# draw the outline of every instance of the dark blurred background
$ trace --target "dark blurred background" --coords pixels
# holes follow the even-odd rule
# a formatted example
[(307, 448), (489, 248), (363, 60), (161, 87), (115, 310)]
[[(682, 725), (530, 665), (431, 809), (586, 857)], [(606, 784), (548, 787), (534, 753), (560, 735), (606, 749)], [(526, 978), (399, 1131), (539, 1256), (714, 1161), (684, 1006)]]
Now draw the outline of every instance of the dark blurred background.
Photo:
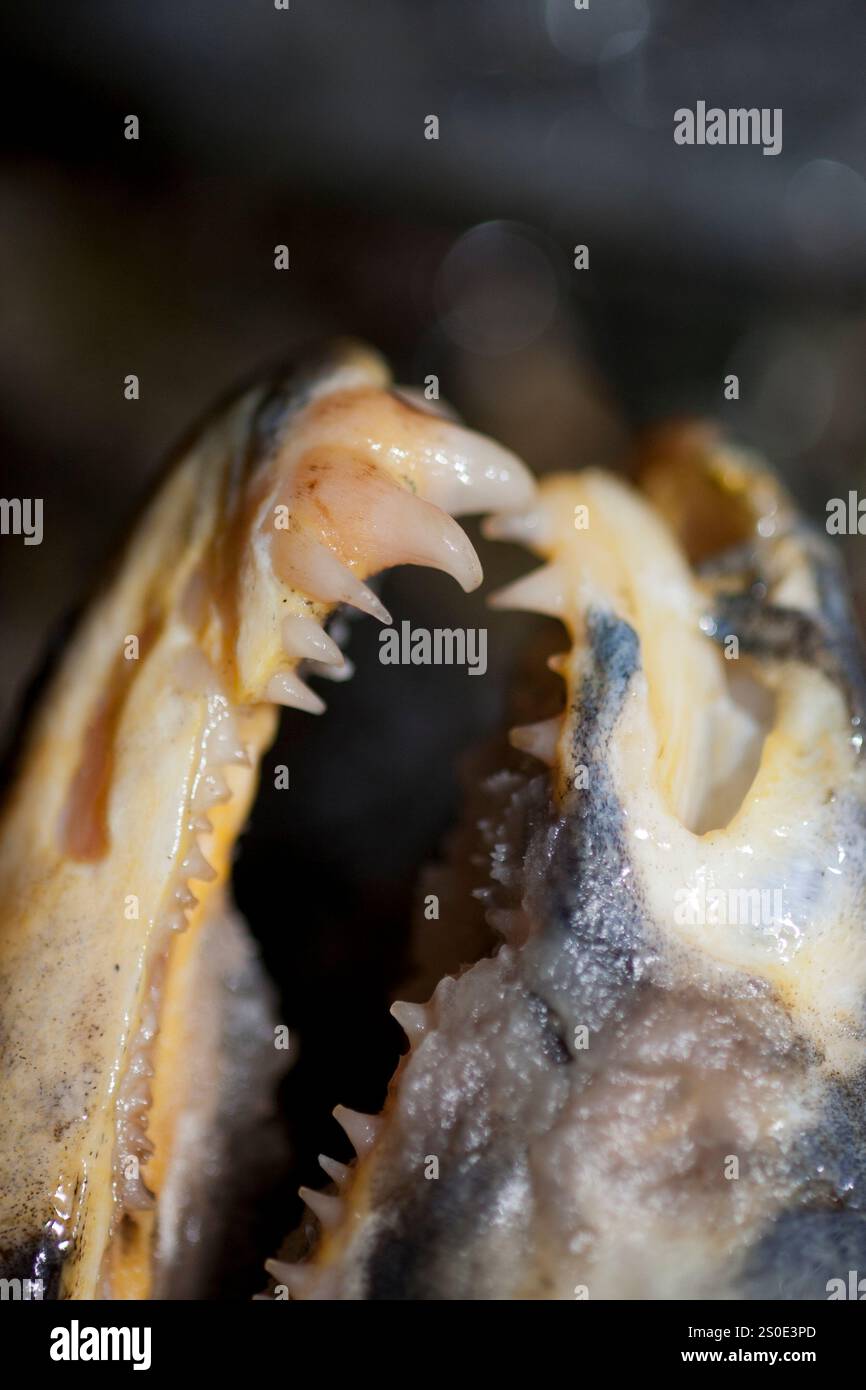
[[(443, 395), (473, 424), (497, 435), (538, 470), (621, 459), (635, 425), (672, 413), (708, 413), (770, 456), (810, 512), (863, 481), (866, 343), (866, 9), (856, 0), (592, 0), (584, 12), (565, 0), (300, 0), (281, 11), (270, 0), (28, 0), (3, 14), (0, 144), (0, 496), (45, 498), (45, 542), (38, 548), (0, 537), (0, 723), (7, 725), (52, 627), (87, 591), (175, 442), (219, 394), (325, 333), (355, 333), (382, 348), (406, 383), (438, 374)], [(300, 1057), (283, 1094), (297, 1162), (264, 1208), (263, 1248), (299, 1213), (288, 1194), (299, 1177), (314, 1181), (317, 1148), (347, 1156), (328, 1113), (334, 1102), (376, 1108), (401, 1042), (384, 1008), (405, 967), (405, 936), (416, 865), (432, 855), (457, 805), (460, 756), (502, 720), (517, 643), (535, 624), (485, 613), (480, 598), (465, 602), (442, 577), (416, 570), (385, 581), (391, 612), (421, 624), (487, 624), (491, 674), (378, 666), (373, 624), (357, 624), (349, 647), (360, 668), (353, 683), (324, 690), (331, 709), (323, 722), (287, 716), (274, 759), (292, 766), (292, 794), (263, 793), (239, 859), (236, 887), (282, 992), (284, 1016), (300, 1037)], [(783, 151), (676, 146), (673, 111), (696, 104), (783, 108)], [(508, 548), (481, 547), (493, 580), (529, 564)], [(857, 537), (845, 544), (858, 603), (866, 593), (866, 570)], [(248, 1269), (222, 1281), (222, 1293), (248, 1292)], [(740, 400), (723, 399), (725, 373), (739, 374)], [(290, 247), (290, 270), (274, 270), (275, 244)], [(124, 400), (126, 374), (140, 376), (141, 399)], [(589, 246), (589, 270), (573, 269), (574, 245)], [(124, 117), (139, 117), (140, 139), (124, 139)], [(427, 116), (439, 117), (439, 140), (424, 139)]]

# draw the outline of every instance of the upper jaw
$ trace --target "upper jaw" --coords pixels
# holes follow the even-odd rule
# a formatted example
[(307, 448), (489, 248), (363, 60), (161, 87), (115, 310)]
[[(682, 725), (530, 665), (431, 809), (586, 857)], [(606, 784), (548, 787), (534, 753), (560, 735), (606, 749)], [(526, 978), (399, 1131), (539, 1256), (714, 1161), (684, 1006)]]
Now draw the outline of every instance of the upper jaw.
[(309, 366), (246, 392), (209, 425), (170, 473), (135, 531), (114, 578), (88, 613), (36, 717), (3, 822), (0, 846), (0, 974), (7, 1033), (0, 1169), (0, 1227), (8, 1263), (52, 1264), (55, 1286), (74, 1298), (109, 1292), (146, 1294), (151, 1285), (154, 1192), (158, 1209), (176, 1134), (183, 1030), (165, 1024), (196, 1004), (191, 944), (222, 912), (233, 851), (255, 793), (259, 759), (273, 736), (278, 703), (317, 710), (322, 704), (297, 673), (301, 662), (336, 660), (324, 626), (336, 603), (348, 603), (387, 618), (366, 580), (384, 566), (407, 562), (443, 568), (468, 590), (481, 580), (477, 556), (450, 513), (496, 505), (525, 505), (533, 488), (516, 458), (449, 421), (418, 411), (391, 393), (382, 361), (365, 350), (344, 344)]

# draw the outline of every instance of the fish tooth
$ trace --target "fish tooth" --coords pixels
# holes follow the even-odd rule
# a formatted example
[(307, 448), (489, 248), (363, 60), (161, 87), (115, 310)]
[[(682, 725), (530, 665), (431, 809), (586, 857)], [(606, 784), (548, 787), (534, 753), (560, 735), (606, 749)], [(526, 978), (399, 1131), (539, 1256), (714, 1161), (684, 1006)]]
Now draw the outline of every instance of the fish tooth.
[(325, 708), (325, 702), (301, 680), (293, 671), (279, 671), (271, 677), (265, 690), (265, 698), (274, 703), (296, 708), (315, 714), (321, 714)]
[(446, 510), (383, 478), (366, 484), (363, 512), (354, 515), (345, 530), (370, 558), (371, 567), (378, 570), (398, 564), (412, 564), (435, 568), (451, 575), (466, 593), (477, 588), (483, 577), (480, 561), (468, 537)]
[(493, 594), (489, 601), (492, 607), (537, 612), (555, 617), (561, 616), (565, 605), (563, 576), (555, 565), (548, 563)]
[(194, 841), (189, 851), (181, 865), (181, 869), (188, 879), (194, 879), (204, 882), (213, 881), (217, 876), (215, 869), (208, 862), (197, 843)]
[(231, 793), (227, 782), (219, 773), (211, 771), (205, 771), (201, 776), (196, 787), (192, 807), (195, 814), (201, 811), (205, 811), (216, 805), (224, 803), (230, 799)]
[(307, 674), (326, 679), (336, 683), (341, 683), (351, 678), (355, 669), (354, 665), (348, 657), (342, 656), (341, 664), (337, 665), (323, 665), (317, 661), (307, 663)]
[(514, 454), (484, 437), (455, 424), (444, 421), (431, 430), (431, 443), (415, 466), (421, 478), (424, 496), (437, 506), (455, 516), (495, 509), (500, 511), (527, 509), (535, 496), (535, 484), (531, 474)]
[(174, 894), (174, 901), (183, 909), (188, 909), (197, 905), (198, 901), (196, 897), (186, 885), (182, 884), (175, 889)]
[(344, 1204), (339, 1197), (316, 1191), (305, 1186), (301, 1186), (298, 1193), (301, 1198), (319, 1220), (323, 1228), (327, 1230), (334, 1229), (340, 1222)]
[(282, 535), (275, 532), (275, 541), (271, 552), (274, 571), (283, 582), (313, 599), (332, 604), (345, 603), (376, 618), (385, 625), (392, 623), (390, 615), (373, 590), (356, 576), (334, 551), (300, 529)]
[(213, 831), (213, 824), (206, 815), (200, 814), (192, 817), (188, 823), (188, 827), (191, 832), (208, 834)]
[(557, 747), (562, 727), (562, 717), (556, 716), (549, 719), (512, 728), (509, 733), (509, 741), (512, 746), (537, 758), (551, 767), (555, 760)]
[(264, 1267), (277, 1283), (285, 1286), (293, 1298), (303, 1299), (310, 1288), (315, 1279), (315, 1273), (311, 1267), (301, 1264), (292, 1264), (275, 1259), (267, 1259)]
[(422, 1039), (428, 1028), (428, 1013), (424, 1005), (403, 1001), (396, 1001), (391, 1005), (390, 1012), (406, 1034), (410, 1042), (414, 1046)]
[(337, 1105), (332, 1112), (334, 1117), (343, 1129), (359, 1156), (363, 1156), (371, 1150), (382, 1125), (381, 1117), (361, 1113), (341, 1105)]
[(301, 533), (325, 537), (345, 559), (352, 555), (363, 563), (364, 573), (373, 574), (399, 564), (420, 564), (450, 574), (467, 593), (481, 584), (481, 563), (470, 540), (451, 515), (401, 482), (396, 482), (383, 468), (336, 459), (331, 464), (314, 461), (307, 486), (303, 467), (295, 483), (299, 497), (293, 518), (297, 530), (286, 532), (286, 539), (276, 545), (290, 545)]
[(550, 525), (548, 517), (540, 508), (534, 508), (528, 511), (511, 513), (496, 513), (485, 518), (481, 526), (482, 535), (488, 540), (510, 541), (531, 547), (544, 545), (550, 536)]
[(351, 1170), (349, 1166), (342, 1163), (323, 1154), (319, 1154), (318, 1159), (320, 1166), (326, 1174), (337, 1186), (341, 1186), (349, 1177)]
[(308, 615), (298, 614), (286, 618), (282, 625), (282, 639), (285, 650), (289, 657), (300, 660), (310, 660), (329, 665), (339, 665), (343, 659), (341, 649), (315, 619)]
[(163, 925), (166, 930), (174, 932), (180, 932), (185, 930), (188, 924), (184, 912), (178, 910), (166, 914), (162, 919)]

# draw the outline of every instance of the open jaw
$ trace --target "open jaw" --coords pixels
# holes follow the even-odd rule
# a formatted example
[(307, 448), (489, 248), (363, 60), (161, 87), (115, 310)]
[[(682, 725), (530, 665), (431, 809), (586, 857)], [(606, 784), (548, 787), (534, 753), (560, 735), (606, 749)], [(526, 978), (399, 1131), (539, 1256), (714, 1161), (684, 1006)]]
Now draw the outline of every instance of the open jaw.
[[(521, 540), (543, 558), (543, 566), (499, 595), (498, 604), (552, 614), (564, 623), (570, 647), (552, 662), (567, 691), (560, 716), (511, 731), (516, 760), (490, 778), (479, 826), (490, 867), (475, 880), (497, 943), (471, 965), (455, 961), (430, 998), (393, 1005), (409, 1041), (380, 1116), (337, 1112), (359, 1154), (351, 1169), (323, 1159), (331, 1189), (304, 1194), (313, 1215), (270, 1265), (274, 1296), (295, 1299), (825, 1298), (866, 1260), (864, 1073), (866, 965), (862, 674), (840, 575), (824, 540), (809, 531), (766, 470), (698, 427), (659, 435), (643, 452), (642, 494), (596, 470), (545, 479), (531, 508), (486, 523), (491, 537)], [(419, 925), (420, 955), (426, 934), (450, 929), (440, 920)]]
[[(840, 578), (828, 553), (761, 467), (696, 427), (666, 432), (646, 447), (641, 492), (594, 470), (534, 482), (508, 451), (394, 395), (378, 357), (344, 345), (241, 396), (196, 439), (146, 511), (113, 582), (90, 611), (37, 713), (0, 830), (0, 1016), (3, 1028), (0, 1223), (2, 1274), (43, 1279), (46, 1295), (135, 1298), (195, 1293), (194, 1264), (207, 1256), (197, 1195), (207, 1179), (218, 1187), (225, 1132), (255, 1125), (255, 1097), (273, 1092), (277, 1072), (267, 986), (228, 894), (232, 849), (246, 819), (280, 703), (319, 713), (322, 702), (299, 672), (341, 671), (343, 655), (324, 629), (336, 604), (388, 618), (367, 579), (389, 564), (441, 567), (470, 590), (482, 579), (478, 559), (452, 515), (489, 510), (489, 536), (524, 543), (545, 562), (495, 601), (560, 618), (570, 645), (552, 664), (567, 689), (562, 714), (512, 731), (513, 751), (476, 794), (443, 876), (453, 911), (418, 928), (418, 956), (447, 971), (429, 1000), (394, 1004), (410, 1042), (380, 1117), (337, 1111), (360, 1157), (351, 1167), (322, 1159), (332, 1190), (305, 1194), (312, 1216), (270, 1268), (278, 1296), (351, 1299), (814, 1296), (866, 1254), (862, 1152), (863, 999), (866, 992), (861, 672)], [(491, 953), (480, 954), (458, 904), (474, 888), (485, 914)], [(463, 852), (477, 833), (488, 870)]]
[(387, 566), (404, 563), (441, 568), (469, 591), (482, 580), (479, 560), (453, 514), (528, 505), (534, 485), (522, 465), (504, 449), (393, 394), (382, 360), (363, 348), (340, 344), (240, 396), (210, 423), (170, 473), (144, 514), (111, 581), (86, 614), (33, 719), (0, 826), (0, 1106), (0, 1264), (3, 1276), (41, 1280), (43, 1296), (139, 1298), (191, 1291), (203, 1220), (194, 1199), (208, 1179), (218, 1186), (221, 1134), (233, 1124), (251, 1123), (249, 1091), (274, 1089), (277, 1066), (268, 994), (253, 949), (228, 899), (232, 852), (255, 793), (259, 760), (273, 738), (279, 704), (320, 712), (324, 704), (300, 673), (340, 672), (344, 657), (324, 628), (335, 605), (346, 604), (389, 620), (367, 579)]

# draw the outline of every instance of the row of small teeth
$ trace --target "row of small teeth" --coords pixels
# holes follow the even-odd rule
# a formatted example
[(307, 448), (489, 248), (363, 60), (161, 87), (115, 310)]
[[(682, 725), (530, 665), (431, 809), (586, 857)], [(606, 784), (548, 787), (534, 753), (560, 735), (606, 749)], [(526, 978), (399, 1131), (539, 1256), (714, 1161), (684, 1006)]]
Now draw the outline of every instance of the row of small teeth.
[[(296, 614), (284, 620), (282, 632), (284, 648), (289, 659), (310, 664), (315, 674), (336, 680), (346, 679), (353, 671), (347, 658), (314, 618)], [(565, 611), (565, 589), (563, 579), (556, 566), (551, 564), (543, 566), (491, 596), (491, 607), (536, 612), (561, 619)], [(276, 672), (270, 679), (265, 691), (265, 698), (274, 703), (316, 714), (324, 712), (326, 705), (293, 668)], [(378, 609), (374, 614), (370, 605), (363, 609), (390, 625), (391, 616), (377, 601)]]
[[(489, 602), (494, 608), (538, 613), (542, 615), (561, 619), (565, 616), (567, 592), (565, 577), (555, 562), (544, 564), (493, 594)], [(542, 549), (550, 543), (552, 531), (551, 519), (540, 504), (525, 512), (491, 516), (483, 523), (482, 532), (488, 539), (512, 541), (535, 549)], [(508, 738), (513, 747), (534, 757), (550, 767), (555, 764), (558, 744), (564, 727), (564, 716), (558, 715), (548, 719), (511, 728)], [(550, 659), (547, 665), (558, 674), (563, 674), (563, 654)]]
[[(183, 931), (188, 925), (188, 917), (198, 905), (198, 899), (190, 886), (191, 881), (208, 883), (218, 876), (206, 857), (197, 836), (212, 833), (213, 827), (207, 812), (231, 798), (230, 788), (220, 769), (226, 767), (249, 766), (249, 757), (241, 742), (228, 701), (218, 696), (222, 711), (220, 717), (213, 719), (208, 729), (200, 771), (195, 784), (188, 827), (191, 842), (179, 867), (177, 883), (171, 894), (171, 907), (162, 920), (162, 930), (174, 933)], [(146, 1133), (148, 1113), (152, 1102), (151, 1081), (152, 1076), (151, 1045), (158, 1029), (160, 984), (158, 979), (151, 986), (133, 1050), (118, 1096), (117, 1113), (122, 1132), (119, 1144), (118, 1178), (125, 1208), (146, 1209), (154, 1204), (140, 1176), (133, 1179), (126, 1176), (125, 1165), (131, 1157), (142, 1167), (154, 1151)]]
[(231, 800), (231, 791), (222, 769), (249, 766), (249, 757), (241, 741), (234, 716), (227, 700), (218, 696), (222, 709), (220, 717), (214, 719), (209, 726), (202, 752), (202, 763), (194, 785), (187, 828), (190, 835), (190, 841), (184, 858), (180, 864), (177, 883), (172, 894), (172, 904), (164, 924), (170, 931), (183, 931), (187, 925), (188, 915), (196, 909), (199, 900), (190, 885), (192, 881), (203, 883), (212, 882), (217, 876), (216, 871), (206, 858), (199, 837), (209, 835), (214, 829), (208, 813), (215, 807)]
[[(289, 658), (339, 669), (345, 659), (340, 649), (313, 618), (297, 615), (283, 621), (283, 644)], [(553, 566), (547, 566), (490, 599), (495, 606), (526, 608), (560, 617), (564, 609), (563, 587)], [(487, 519), (482, 530), (488, 538), (518, 541), (525, 544), (542, 543), (545, 532), (544, 515), (535, 510), (519, 513), (500, 513)], [(280, 671), (270, 681), (265, 698), (319, 714), (325, 705), (294, 671)], [(562, 724), (561, 717), (511, 730), (513, 744), (552, 764)], [(361, 1160), (372, 1150), (384, 1121), (382, 1117), (366, 1115), (338, 1106), (333, 1112)], [(266, 1271), (296, 1299), (313, 1297), (318, 1275), (315, 1264), (292, 1264), (276, 1259), (266, 1261)], [(298, 1193), (326, 1232), (337, 1229), (347, 1212), (344, 1197), (302, 1186)], [(390, 1010), (415, 1050), (431, 1027), (431, 1005), (396, 1001)], [(392, 620), (375, 595), (330, 554), (327, 568), (333, 576), (338, 565), (351, 581), (338, 598), (388, 623)], [(440, 566), (459, 580), (464, 590), (475, 586), (480, 578), (477, 556), (464, 534), (455, 527), (473, 558), (472, 567), (441, 563), (450, 556), (435, 556)], [(345, 1188), (353, 1168), (321, 1154), (318, 1161), (325, 1174), (338, 1189)], [(404, 520), (416, 519), (419, 499), (395, 486), (405, 503)], [(447, 495), (443, 489), (436, 501), (454, 511), (459, 510), (459, 490)], [(419, 517), (429, 540), (430, 508)], [(491, 486), (491, 495), (481, 502), (502, 502), (497, 488)], [(434, 549), (429, 546), (425, 552), (428, 564), (434, 560)], [(474, 494), (472, 510), (480, 509), (478, 492)], [(441, 529), (443, 516), (437, 511), (436, 525)]]
[[(565, 582), (555, 565), (545, 565), (490, 597), (492, 606), (537, 612), (561, 618), (565, 610)], [(487, 518), (482, 527), (487, 538), (542, 546), (547, 534), (547, 522), (540, 508), (525, 512), (497, 514)], [(563, 716), (556, 717), (510, 730), (511, 744), (551, 766), (555, 761), (557, 745), (563, 728)], [(322, 657), (324, 632), (311, 618), (287, 619), (288, 630), (284, 626), (284, 642), (290, 654), (317, 661), (341, 661), (343, 655), (334, 643), (327, 657)], [(312, 1298), (319, 1274), (314, 1263), (293, 1264), (271, 1258), (265, 1266), (277, 1284), (284, 1286), (294, 1300)], [(361, 1159), (371, 1151), (384, 1121), (382, 1117), (365, 1115), (338, 1106), (333, 1113)], [(325, 1231), (336, 1230), (345, 1218), (346, 1202), (342, 1196), (301, 1187), (298, 1193)], [(390, 1011), (408, 1037), (411, 1052), (421, 1043), (431, 1026), (431, 1005), (396, 1001)], [(525, 935), (526, 924), (521, 912), (501, 910), (490, 914), (493, 924), (507, 940)], [(318, 1163), (337, 1189), (342, 1189), (350, 1178), (353, 1168), (321, 1154)], [(551, 668), (561, 670), (561, 661), (553, 657)], [(298, 680), (306, 696), (318, 699)], [(279, 703), (296, 703), (283, 698)], [(295, 686), (286, 687), (294, 695)]]
[[(382, 1115), (367, 1115), (339, 1105), (331, 1112), (346, 1134), (358, 1158), (362, 1160), (368, 1156), (374, 1147), (385, 1122)], [(276, 1259), (268, 1259), (265, 1267), (277, 1284), (285, 1287), (293, 1299), (306, 1299), (312, 1297), (319, 1273), (313, 1263), (292, 1264)], [(326, 1232), (336, 1230), (343, 1222), (346, 1212), (346, 1202), (342, 1196), (301, 1186), (298, 1194)], [(420, 1044), (432, 1025), (431, 1003), (421, 1004), (398, 1001), (392, 1005), (390, 1012), (406, 1033), (412, 1051)], [(343, 1188), (352, 1177), (353, 1168), (325, 1155), (319, 1155), (320, 1167), (338, 1190)]]
[[(299, 614), (287, 617), (282, 623), (282, 643), (287, 656), (295, 662), (313, 665), (315, 673), (337, 679), (346, 679), (351, 672), (350, 664), (337, 644), (313, 617)], [(265, 698), (275, 703), (317, 714), (324, 712), (325, 703), (317, 693), (312, 690), (295, 670), (282, 670), (272, 675), (265, 692)], [(390, 623), (390, 614), (379, 604), (380, 610), (372, 614)], [(368, 595), (376, 597), (366, 585), (361, 585)], [(372, 612), (371, 606), (367, 604), (363, 611)]]

